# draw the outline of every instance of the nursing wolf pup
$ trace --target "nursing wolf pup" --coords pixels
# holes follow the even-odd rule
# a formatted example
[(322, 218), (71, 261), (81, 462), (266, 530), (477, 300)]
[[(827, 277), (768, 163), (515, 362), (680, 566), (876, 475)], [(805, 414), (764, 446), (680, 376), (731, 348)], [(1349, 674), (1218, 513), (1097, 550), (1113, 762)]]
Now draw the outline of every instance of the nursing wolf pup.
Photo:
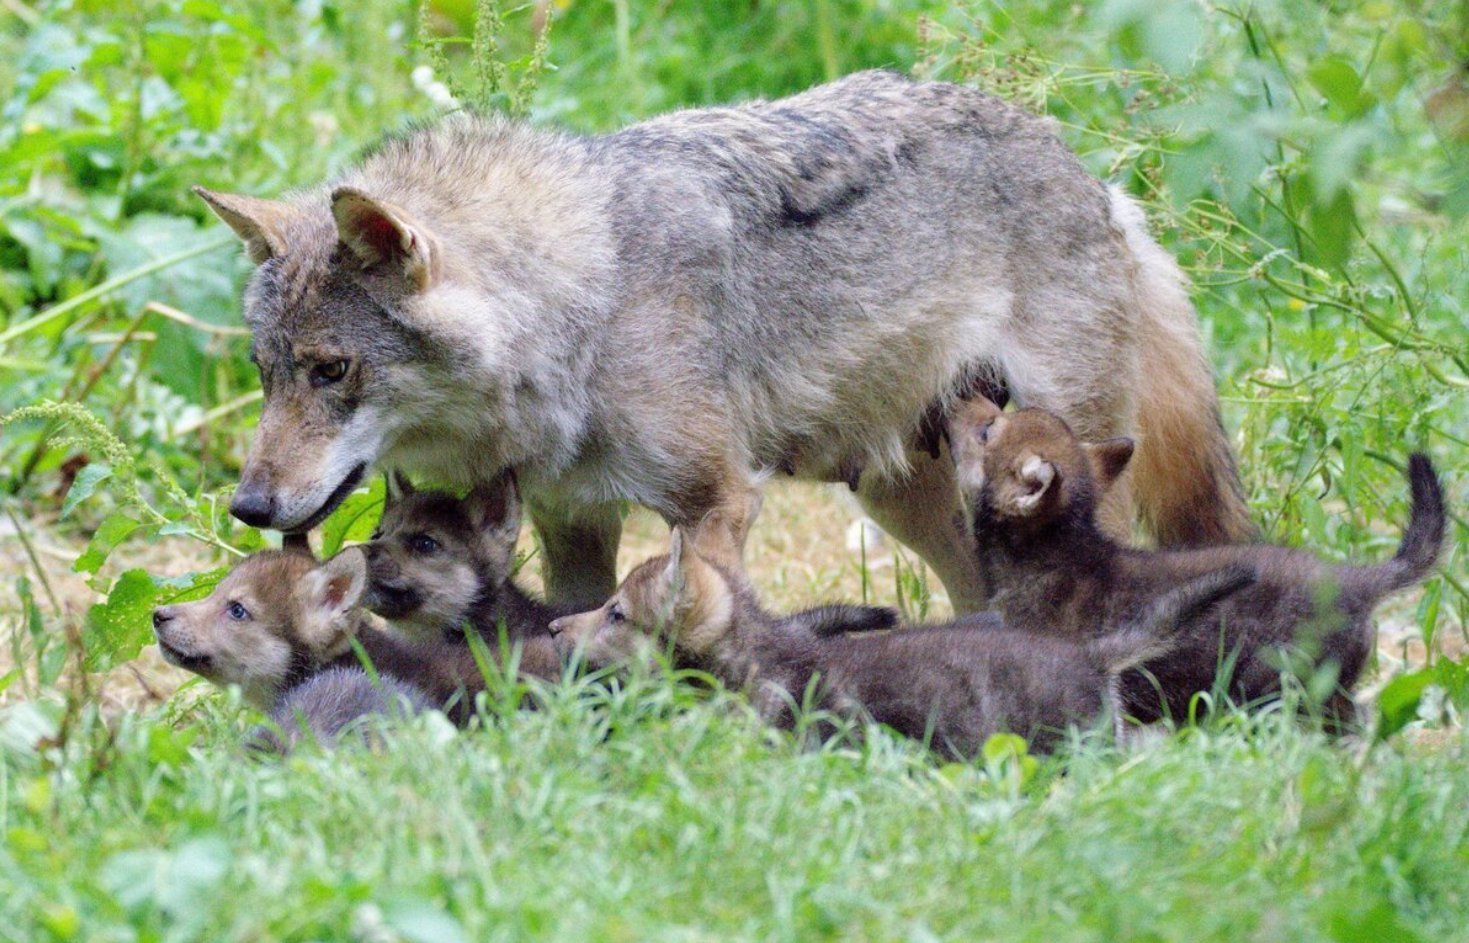
[[(579, 137), (463, 113), (385, 140), (335, 180), (276, 201), (197, 190), (258, 262), (243, 301), (266, 400), (231, 508), (243, 522), (297, 533), (317, 525), (376, 466), (405, 469), (464, 488), (514, 468), (543, 543), (550, 599), (587, 606), (613, 591), (622, 502), (635, 501), (696, 532), (702, 549), (737, 568), (762, 479), (771, 472), (852, 484), (873, 519), (931, 563), (959, 610), (977, 609), (984, 599), (934, 419), (953, 398), (973, 389), (1002, 389), (1021, 402), (1055, 409), (1092, 439), (1140, 431), (1142, 446), (1133, 475), (1141, 518), (1163, 545), (1208, 544), (1252, 535), (1191, 306), (1175, 263), (1150, 238), (1138, 207), (1088, 174), (1043, 120), (972, 89), (866, 71), (779, 101), (675, 112), (602, 137)], [(1128, 489), (1117, 488), (1109, 513), (1119, 534), (1130, 522)]]
[[(153, 613), (154, 631), (165, 660), (222, 686), (239, 685), (246, 702), (267, 713), (293, 744), (302, 723), (320, 739), (329, 742), (355, 714), (344, 703), (381, 713), (449, 705), (456, 720), (466, 721), (472, 709), (468, 696), (484, 687), (484, 680), (468, 645), (443, 642), (409, 642), (373, 628), (358, 604), (368, 579), (365, 556), (353, 547), (320, 564), (308, 553), (291, 550), (258, 552), (242, 561), (202, 600), (159, 607)], [(369, 656), (382, 687), (364, 671), (351, 645), (354, 637)]]
[(815, 682), (816, 705), (842, 716), (873, 720), (956, 758), (972, 758), (992, 733), (1007, 731), (1023, 734), (1036, 750), (1050, 749), (1069, 727), (1087, 725), (1109, 709), (1120, 736), (1123, 713), (1117, 709), (1115, 683), (1118, 672), (1169, 651), (1175, 628), (1255, 579), (1246, 567), (1221, 570), (1184, 584), (1160, 598), (1120, 629), (1089, 639), (1009, 630), (995, 613), (970, 614), (946, 625), (909, 628), (887, 633), (819, 637), (765, 611), (747, 585), (717, 563), (703, 557), (676, 528), (669, 553), (638, 565), (602, 608), (551, 623), (564, 658), (578, 652), (594, 668), (646, 660), (657, 651), (669, 651), (675, 666), (706, 671), (732, 689), (745, 691), (760, 717), (783, 728), (793, 724), (792, 711)]
[(1109, 631), (1133, 618), (1142, 606), (1184, 582), (1227, 567), (1248, 566), (1258, 571), (1259, 580), (1204, 612), (1180, 635), (1177, 648), (1122, 678), (1128, 712), (1142, 719), (1185, 716), (1191, 696), (1226, 680), (1228, 694), (1243, 705), (1279, 694), (1283, 649), (1304, 657), (1307, 677), (1322, 669), (1335, 672), (1334, 691), (1322, 706), (1329, 721), (1351, 720), (1356, 712), (1349, 695), (1375, 642), (1370, 613), (1383, 596), (1421, 581), (1437, 561), (1446, 529), (1442, 488), (1426, 455), (1412, 454), (1407, 468), (1412, 497), (1411, 518), (1395, 558), (1385, 563), (1362, 566), (1328, 564), (1301, 550), (1258, 544), (1156, 552), (1123, 547), (1098, 527), (1096, 512), (1101, 496), (1128, 464), (1134, 445), (1126, 437), (1085, 444), (1063, 419), (1037, 408), (1006, 412), (981, 397), (950, 420), (959, 481), (974, 515), (979, 561), (996, 593), (993, 603), (1009, 625), (1081, 635)]

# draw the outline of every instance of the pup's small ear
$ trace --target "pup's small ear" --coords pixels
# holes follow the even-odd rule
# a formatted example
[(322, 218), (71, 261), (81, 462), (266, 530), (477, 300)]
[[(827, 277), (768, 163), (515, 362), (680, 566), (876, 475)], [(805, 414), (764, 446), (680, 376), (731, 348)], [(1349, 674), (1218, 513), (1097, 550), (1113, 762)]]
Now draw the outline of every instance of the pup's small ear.
[(414, 494), (416, 490), (411, 480), (405, 473), (398, 469), (393, 469), (385, 474), (385, 486), (384, 511), (406, 498)]
[(695, 564), (694, 534), (681, 525), (672, 529), (670, 541), (669, 558), (665, 573), (666, 584), (671, 598), (681, 598), (690, 584), (690, 575)]
[(1084, 448), (1100, 490), (1105, 491), (1120, 476), (1127, 466), (1135, 450), (1135, 441), (1128, 437), (1115, 437), (1096, 443), (1086, 443)]
[(1026, 457), (1016, 477), (1020, 490), (1013, 502), (1014, 511), (1022, 515), (1030, 515), (1038, 508), (1045, 497), (1055, 486), (1058, 479), (1056, 466), (1032, 454)]
[(402, 210), (372, 198), (363, 191), (350, 187), (340, 187), (332, 192), (332, 212), (337, 224), (339, 239), (353, 254), (364, 271), (376, 271), (397, 277), (408, 292), (420, 292), (428, 288), (433, 279), (435, 248), (433, 241), (425, 229), (411, 220)]
[(367, 582), (366, 556), (360, 547), (350, 547), (305, 574), (300, 586), (303, 623), (301, 627), (303, 638), (320, 651), (328, 651), (345, 638), (346, 617), (361, 601)]
[(467, 498), (472, 521), (485, 539), (492, 543), (513, 548), (519, 536), (521, 517), (521, 509), (516, 482), (512, 471), (506, 470), (487, 483), (476, 485)]
[(240, 195), (217, 193), (196, 185), (192, 191), (207, 203), (213, 212), (236, 233), (244, 243), (247, 256), (257, 265), (285, 253), (286, 244), (283, 234), (287, 222), (296, 216), (296, 210), (290, 204)]

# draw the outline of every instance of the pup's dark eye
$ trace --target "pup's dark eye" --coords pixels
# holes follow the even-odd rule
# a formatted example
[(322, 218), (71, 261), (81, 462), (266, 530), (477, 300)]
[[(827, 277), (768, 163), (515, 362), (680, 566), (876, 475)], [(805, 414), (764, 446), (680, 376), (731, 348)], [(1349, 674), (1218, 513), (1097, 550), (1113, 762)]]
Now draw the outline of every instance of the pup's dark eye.
[(426, 534), (417, 534), (409, 538), (408, 545), (410, 550), (416, 553), (423, 554), (431, 554), (437, 551), (440, 545), (435, 539)]
[(381, 540), (382, 536), (382, 530), (378, 530), (373, 532), (369, 539), (370, 539), (370, 542), (376, 542)]
[(250, 618), (250, 613), (242, 604), (237, 601), (230, 601), (226, 608), (226, 612), (231, 619), (237, 621), (243, 621)]
[(623, 623), (626, 618), (625, 614), (619, 604), (615, 604), (608, 610), (608, 621), (613, 624)]
[(313, 386), (318, 387), (334, 383), (340, 381), (348, 371), (349, 361), (344, 359), (317, 364), (311, 371), (310, 380)]
[(981, 427), (978, 433), (978, 438), (981, 443), (987, 443), (994, 420), (990, 420)]

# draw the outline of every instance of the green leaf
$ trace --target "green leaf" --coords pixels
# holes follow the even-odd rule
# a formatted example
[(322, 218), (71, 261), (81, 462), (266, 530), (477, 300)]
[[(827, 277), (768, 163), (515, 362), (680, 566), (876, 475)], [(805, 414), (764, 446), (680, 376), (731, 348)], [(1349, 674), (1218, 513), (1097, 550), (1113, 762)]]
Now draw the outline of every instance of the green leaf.
[(361, 490), (349, 496), (342, 504), (322, 525), (322, 540), (319, 554), (324, 558), (335, 555), (345, 543), (365, 541), (370, 537), (381, 516), (385, 492), (385, 480), (380, 475), (374, 479), (366, 490)]
[(76, 476), (63, 502), (60, 514), (62, 518), (66, 518), (78, 504), (93, 494), (99, 484), (112, 476), (113, 472), (111, 465), (99, 462), (93, 462), (81, 469)]
[(73, 572), (95, 574), (115, 547), (142, 525), (137, 521), (123, 513), (117, 512), (108, 516), (95, 531), (85, 550), (77, 559), (73, 566)]
[(1400, 730), (1416, 718), (1418, 706), (1424, 691), (1435, 679), (1433, 669), (1424, 669), (1394, 677), (1383, 689), (1378, 699), (1379, 720), (1377, 732), (1378, 739), (1385, 739)]
[(88, 611), (83, 630), (84, 664), (88, 670), (104, 670), (136, 656), (143, 646), (152, 640), (151, 614), (158, 597), (158, 588), (147, 572), (140, 569), (133, 569), (122, 574), (112, 588), (105, 603), (94, 605)]
[(1376, 103), (1375, 98), (1364, 90), (1362, 78), (1348, 61), (1339, 56), (1327, 56), (1312, 63), (1307, 70), (1307, 77), (1314, 88), (1335, 108), (1348, 119), (1355, 118), (1366, 112)]

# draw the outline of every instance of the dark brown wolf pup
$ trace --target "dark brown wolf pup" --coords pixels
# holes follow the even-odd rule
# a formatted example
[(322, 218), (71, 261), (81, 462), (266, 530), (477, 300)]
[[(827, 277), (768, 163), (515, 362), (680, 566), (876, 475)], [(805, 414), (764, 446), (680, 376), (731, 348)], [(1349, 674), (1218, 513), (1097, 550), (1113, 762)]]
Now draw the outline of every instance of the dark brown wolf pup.
[(991, 734), (1007, 730), (1025, 736), (1038, 751), (1052, 748), (1069, 727), (1091, 725), (1114, 702), (1116, 673), (1169, 649), (1172, 628), (1253, 580), (1250, 571), (1234, 568), (1188, 583), (1140, 613), (1132, 625), (1092, 640), (1008, 630), (994, 613), (971, 615), (944, 626), (916, 627), (885, 633), (818, 637), (802, 625), (765, 612), (747, 585), (717, 563), (700, 555), (676, 528), (669, 553), (637, 566), (603, 608), (552, 622), (558, 646), (566, 657), (578, 651), (594, 668), (646, 660), (659, 651), (670, 651), (675, 666), (707, 671), (732, 689), (744, 690), (763, 719), (783, 727), (793, 724), (793, 710), (815, 683), (816, 704), (842, 716), (874, 720), (956, 758), (972, 758)]
[(1329, 719), (1347, 719), (1355, 714), (1350, 693), (1375, 642), (1370, 613), (1383, 596), (1421, 581), (1438, 559), (1446, 527), (1442, 488), (1426, 455), (1413, 454), (1407, 468), (1413, 503), (1409, 523), (1396, 557), (1382, 564), (1359, 566), (1329, 564), (1302, 550), (1258, 544), (1159, 552), (1122, 547), (1098, 526), (1096, 513), (1101, 495), (1127, 465), (1134, 447), (1128, 438), (1083, 444), (1060, 417), (1037, 408), (1005, 412), (981, 397), (960, 410), (950, 424), (960, 488), (972, 513), (980, 565), (995, 593), (993, 603), (1008, 625), (1084, 637), (1116, 630), (1154, 600), (1186, 582), (1227, 567), (1249, 567), (1258, 573), (1258, 581), (1202, 613), (1180, 634), (1177, 648), (1122, 678), (1128, 712), (1140, 719), (1184, 716), (1194, 693), (1213, 691), (1220, 680), (1233, 700), (1248, 705), (1279, 694), (1284, 651), (1289, 650), (1294, 669), (1311, 678), (1323, 670), (1335, 672), (1333, 691), (1323, 706)]

